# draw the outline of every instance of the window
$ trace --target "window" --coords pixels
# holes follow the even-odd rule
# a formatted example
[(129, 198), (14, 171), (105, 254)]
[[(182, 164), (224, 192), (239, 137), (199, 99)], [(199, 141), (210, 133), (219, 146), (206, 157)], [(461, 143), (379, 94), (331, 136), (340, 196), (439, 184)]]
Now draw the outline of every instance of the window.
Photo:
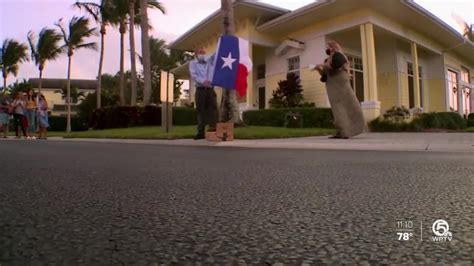
[(292, 57), (288, 59), (288, 73), (293, 73), (297, 75), (299, 78), (300, 74), (300, 57), (298, 56), (294, 57)]
[(464, 114), (467, 115), (472, 112), (472, 103), (471, 99), (472, 95), (472, 87), (470, 77), (470, 71), (469, 69), (465, 67), (461, 67), (461, 80), (463, 84), (462, 85), (462, 101), (464, 109)]
[(265, 79), (266, 67), (265, 63), (257, 66), (257, 79)]
[(470, 83), (470, 73), (469, 69), (465, 68), (466, 67), (461, 67), (461, 80), (466, 83)]
[(451, 111), (458, 111), (458, 87), (459, 89), (458, 80), (458, 73), (451, 70), (448, 70), (448, 82), (449, 106)]
[(350, 67), (350, 73), (351, 77), (350, 78), (351, 86), (355, 92), (356, 95), (359, 101), (360, 102), (364, 101), (364, 93), (363, 72), (363, 62), (361, 57), (351, 55), (347, 55)]
[[(409, 108), (414, 108), (415, 106), (415, 93), (414, 72), (413, 65), (411, 62), (407, 62), (408, 85), (409, 93)], [(423, 107), (423, 90), (422, 75), (423, 71), (421, 66), (418, 67), (419, 77), (418, 75), (420, 102), (420, 107)]]

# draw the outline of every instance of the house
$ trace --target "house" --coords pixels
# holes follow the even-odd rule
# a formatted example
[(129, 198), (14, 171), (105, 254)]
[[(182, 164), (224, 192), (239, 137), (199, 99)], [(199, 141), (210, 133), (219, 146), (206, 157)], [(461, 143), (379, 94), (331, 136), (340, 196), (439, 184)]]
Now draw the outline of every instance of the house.
[[(67, 79), (61, 79), (43, 78), (42, 82), (42, 86), (41, 93), (45, 95), (45, 97), (48, 102), (52, 115), (67, 115), (67, 107), (66, 100), (59, 91), (67, 87)], [(78, 92), (82, 92), (86, 96), (90, 93), (95, 93), (97, 86), (97, 80), (71, 79), (70, 89), (77, 88)], [(33, 86), (34, 91), (38, 92), (39, 82), (39, 78), (31, 78), (27, 81)], [(80, 98), (76, 103), (71, 103), (71, 113), (73, 114), (77, 113), (77, 107), (81, 100)]]
[[(251, 108), (269, 108), (268, 102), (279, 80), (284, 80), (290, 71), (300, 75), (306, 101), (313, 102), (319, 107), (329, 107), (325, 86), (320, 82), (317, 72), (311, 72), (307, 65), (323, 62), (325, 58), (325, 44), (332, 39), (340, 44), (350, 60), (352, 86), (362, 106), (366, 119), (370, 120), (377, 117), (393, 106), (404, 106), (412, 109), (421, 107), (424, 112), (439, 111), (453, 111), (465, 114), (472, 112), (474, 106), (471, 94), (474, 69), (474, 44), (438, 18), (411, 0), (321, 0), (293, 11), (287, 10), (255, 1), (243, 1), (233, 2), (236, 35), (249, 40), (249, 49), (255, 67), (248, 78), (249, 89), (245, 98), (240, 100), (241, 105)], [(218, 10), (195, 26), (170, 45), (171, 49), (191, 51), (203, 46), (209, 54), (215, 51), (218, 38), (222, 31), (222, 18)], [(189, 79), (188, 64), (173, 69), (178, 78)], [(191, 91), (191, 102), (195, 92)]]

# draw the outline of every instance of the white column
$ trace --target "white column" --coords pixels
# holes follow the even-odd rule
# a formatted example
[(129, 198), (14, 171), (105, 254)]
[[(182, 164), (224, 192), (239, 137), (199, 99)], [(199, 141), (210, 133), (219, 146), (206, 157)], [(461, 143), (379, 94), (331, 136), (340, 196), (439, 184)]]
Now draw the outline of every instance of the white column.
[(363, 66), (364, 70), (363, 74), (364, 78), (364, 100), (361, 104), (364, 114), (365, 120), (370, 121), (380, 116), (380, 111), (381, 105), (378, 99), (377, 90), (377, 79), (376, 62), (375, 45), (373, 27), (372, 23), (367, 23), (360, 26), (361, 42), (362, 52)]

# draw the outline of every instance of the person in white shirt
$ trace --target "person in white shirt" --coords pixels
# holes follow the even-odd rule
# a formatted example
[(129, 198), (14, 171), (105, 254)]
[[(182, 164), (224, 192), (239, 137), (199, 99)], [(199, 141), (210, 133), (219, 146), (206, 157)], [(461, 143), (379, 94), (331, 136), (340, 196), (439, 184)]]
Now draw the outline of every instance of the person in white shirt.
[(209, 125), (208, 131), (215, 131), (218, 115), (216, 94), (211, 82), (212, 77), (214, 70), (214, 59), (215, 55), (210, 56), (206, 56), (206, 52), (202, 49), (197, 49), (195, 55), (196, 55), (196, 59), (192, 61), (189, 66), (191, 75), (196, 87), (195, 99), (198, 118), (197, 134), (194, 139), (205, 139), (205, 129), (206, 125)]
[(26, 106), (26, 102), (24, 99), (23, 95), (20, 91), (18, 94), (17, 92), (15, 99), (12, 104), (14, 108), (14, 112), (13, 116), (14, 120), (14, 124), (16, 135), (17, 138), (21, 138), (19, 130), (20, 127), (25, 138), (28, 138), (24, 121), (25, 121), (26, 117), (24, 117)]

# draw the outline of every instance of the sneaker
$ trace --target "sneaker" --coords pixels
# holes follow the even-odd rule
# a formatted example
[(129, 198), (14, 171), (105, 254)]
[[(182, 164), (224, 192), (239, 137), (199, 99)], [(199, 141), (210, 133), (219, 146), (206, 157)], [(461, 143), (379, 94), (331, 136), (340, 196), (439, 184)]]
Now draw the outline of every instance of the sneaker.
[(31, 139), (36, 139), (36, 137), (34, 136), (32, 136)]

